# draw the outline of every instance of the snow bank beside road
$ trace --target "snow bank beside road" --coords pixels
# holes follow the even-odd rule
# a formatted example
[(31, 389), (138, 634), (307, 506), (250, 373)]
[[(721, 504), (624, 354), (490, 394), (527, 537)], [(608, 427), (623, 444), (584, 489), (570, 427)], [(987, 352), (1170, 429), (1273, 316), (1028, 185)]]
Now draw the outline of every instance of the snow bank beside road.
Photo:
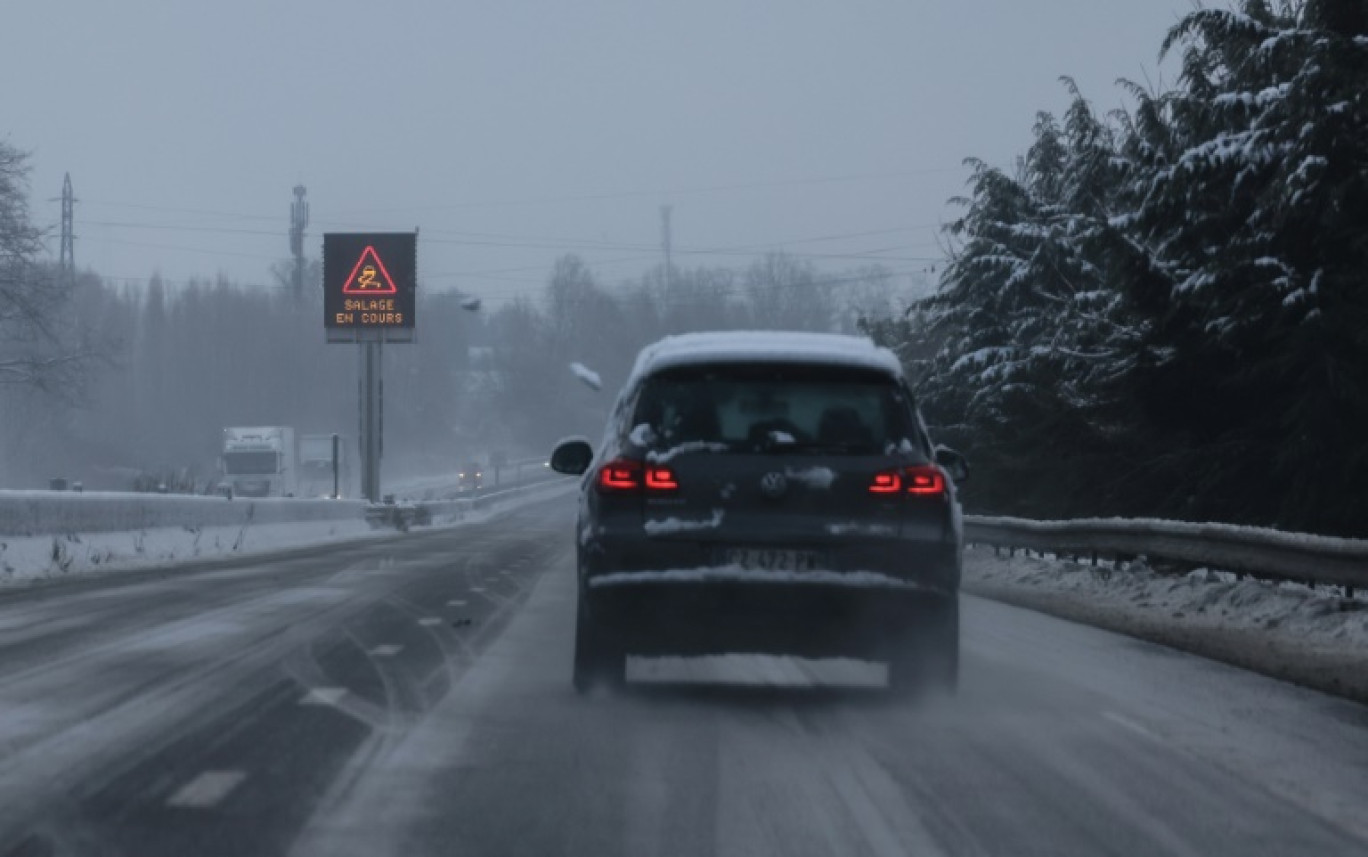
[(1140, 560), (1118, 569), (1054, 559), (996, 557), (990, 548), (966, 550), (964, 589), (969, 592), (1158, 642), (1330, 692), (1368, 701), (1368, 596), (1347, 599), (1325, 588), (1315, 589), (1298, 584), (1238, 579), (1230, 572), (1202, 569), (1178, 576), (1157, 573)]
[(351, 520), (341, 520), (207, 526), (152, 527), (144, 529), (0, 538), (0, 586), (86, 573), (139, 570), (203, 559), (212, 559), (254, 554), (377, 535), (377, 531), (359, 516)]
[[(327, 520), (309, 520), (310, 510), (301, 508), (316, 501), (265, 501), (288, 505), (268, 506), (273, 512), (247, 514), (251, 502), (220, 500), (221, 508), (233, 505), (242, 517), (232, 524), (208, 523), (83, 531), (68, 529), (55, 534), (7, 535), (0, 528), (0, 587), (82, 574), (141, 570), (195, 561), (232, 558), (360, 539), (394, 537), (398, 533), (392, 529), (377, 529), (364, 518), (365, 504), (323, 501), (331, 514), (350, 516)], [(540, 483), (527, 489), (484, 498), (481, 507), (446, 514), (438, 523), (447, 526), (484, 521), (512, 508), (573, 490), (572, 482)], [(278, 520), (292, 509), (299, 513), (299, 520)]]
[(259, 499), (107, 492), (0, 491), (0, 538), (73, 533), (128, 531), (173, 527), (238, 526), (253, 524), (312, 522), (360, 519), (366, 505), (358, 501), (311, 500), (275, 498)]

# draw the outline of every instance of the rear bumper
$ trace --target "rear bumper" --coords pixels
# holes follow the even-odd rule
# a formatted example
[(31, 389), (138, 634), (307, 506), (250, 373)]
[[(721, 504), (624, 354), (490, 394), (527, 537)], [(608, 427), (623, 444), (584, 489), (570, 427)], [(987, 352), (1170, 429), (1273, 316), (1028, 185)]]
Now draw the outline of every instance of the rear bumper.
[(882, 659), (890, 649), (937, 613), (956, 608), (961, 572), (961, 544), (930, 528), (912, 537), (862, 535), (843, 538), (792, 538), (780, 542), (725, 546), (818, 551), (821, 571), (764, 571), (717, 566), (719, 542), (706, 539), (649, 537), (637, 531), (584, 533), (580, 546), (580, 594), (587, 619), (631, 653), (648, 655), (738, 653), (784, 654), (805, 657), (854, 657)]
[(929, 623), (933, 613), (954, 607), (956, 595), (897, 581), (872, 573), (850, 573), (843, 582), (834, 573), (811, 573), (808, 580), (772, 572), (732, 573), (701, 569), (696, 571), (616, 573), (590, 579), (581, 589), (586, 618), (630, 653), (645, 655), (699, 655), (725, 653), (783, 654), (804, 657), (852, 657), (880, 659), (918, 628)]
[[(902, 585), (949, 594), (958, 591), (961, 574), (961, 547), (958, 542), (934, 538), (877, 537), (863, 536), (844, 540), (806, 541), (745, 545), (750, 547), (816, 551), (823, 559), (823, 572), (795, 573), (795, 577), (812, 582), (814, 574), (830, 578), (829, 583), (857, 587), (871, 583), (857, 579), (861, 572), (881, 576), (894, 586)], [(587, 535), (581, 545), (580, 564), (585, 585), (591, 585), (600, 575), (639, 572), (666, 572), (682, 569), (707, 569), (717, 564), (719, 544), (705, 540), (644, 537), (634, 534)]]

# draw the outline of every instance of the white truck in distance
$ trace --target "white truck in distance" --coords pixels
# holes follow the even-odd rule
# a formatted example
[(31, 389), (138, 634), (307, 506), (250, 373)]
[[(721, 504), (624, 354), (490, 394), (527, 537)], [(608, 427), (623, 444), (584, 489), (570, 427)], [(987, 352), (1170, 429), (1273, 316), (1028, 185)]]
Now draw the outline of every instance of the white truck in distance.
[(252, 497), (294, 497), (298, 491), (298, 457), (294, 429), (290, 427), (269, 426), (265, 427), (228, 427), (223, 430), (224, 439), (222, 460), (223, 480), (233, 496)]

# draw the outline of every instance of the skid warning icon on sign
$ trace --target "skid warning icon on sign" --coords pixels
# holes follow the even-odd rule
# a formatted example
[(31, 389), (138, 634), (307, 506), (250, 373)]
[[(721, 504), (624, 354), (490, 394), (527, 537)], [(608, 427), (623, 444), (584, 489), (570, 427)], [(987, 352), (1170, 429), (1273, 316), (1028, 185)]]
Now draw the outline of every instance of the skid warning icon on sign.
[(359, 295), (396, 294), (397, 288), (373, 246), (368, 245), (364, 248), (342, 290), (343, 294)]

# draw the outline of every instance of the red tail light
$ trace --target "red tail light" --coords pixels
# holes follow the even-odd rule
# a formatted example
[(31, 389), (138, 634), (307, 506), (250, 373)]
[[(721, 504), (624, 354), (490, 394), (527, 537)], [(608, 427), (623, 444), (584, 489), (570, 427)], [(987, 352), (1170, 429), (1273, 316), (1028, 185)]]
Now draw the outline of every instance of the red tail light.
[(598, 473), (598, 489), (604, 493), (626, 493), (639, 492), (643, 489), (653, 492), (669, 492), (679, 490), (679, 485), (676, 474), (671, 468), (657, 465), (644, 466), (641, 462), (629, 459), (616, 459), (601, 466)]
[(630, 492), (639, 490), (642, 486), (642, 466), (640, 462), (624, 459), (618, 459), (601, 465), (598, 475), (598, 487), (601, 492), (608, 493)]
[(934, 496), (944, 494), (946, 489), (945, 476), (941, 470), (931, 464), (881, 472), (874, 475), (868, 489), (871, 494), (888, 495), (903, 493), (921, 496)]
[(904, 482), (907, 493), (915, 495), (928, 496), (944, 494), (946, 489), (945, 476), (940, 469), (932, 465), (922, 465), (905, 468), (903, 472)]
[(902, 491), (902, 479), (899, 471), (886, 471), (875, 474), (868, 490), (873, 494), (895, 494)]
[(658, 466), (648, 466), (645, 470), (645, 488), (652, 491), (673, 491), (678, 490), (679, 486), (676, 476), (670, 468)]

